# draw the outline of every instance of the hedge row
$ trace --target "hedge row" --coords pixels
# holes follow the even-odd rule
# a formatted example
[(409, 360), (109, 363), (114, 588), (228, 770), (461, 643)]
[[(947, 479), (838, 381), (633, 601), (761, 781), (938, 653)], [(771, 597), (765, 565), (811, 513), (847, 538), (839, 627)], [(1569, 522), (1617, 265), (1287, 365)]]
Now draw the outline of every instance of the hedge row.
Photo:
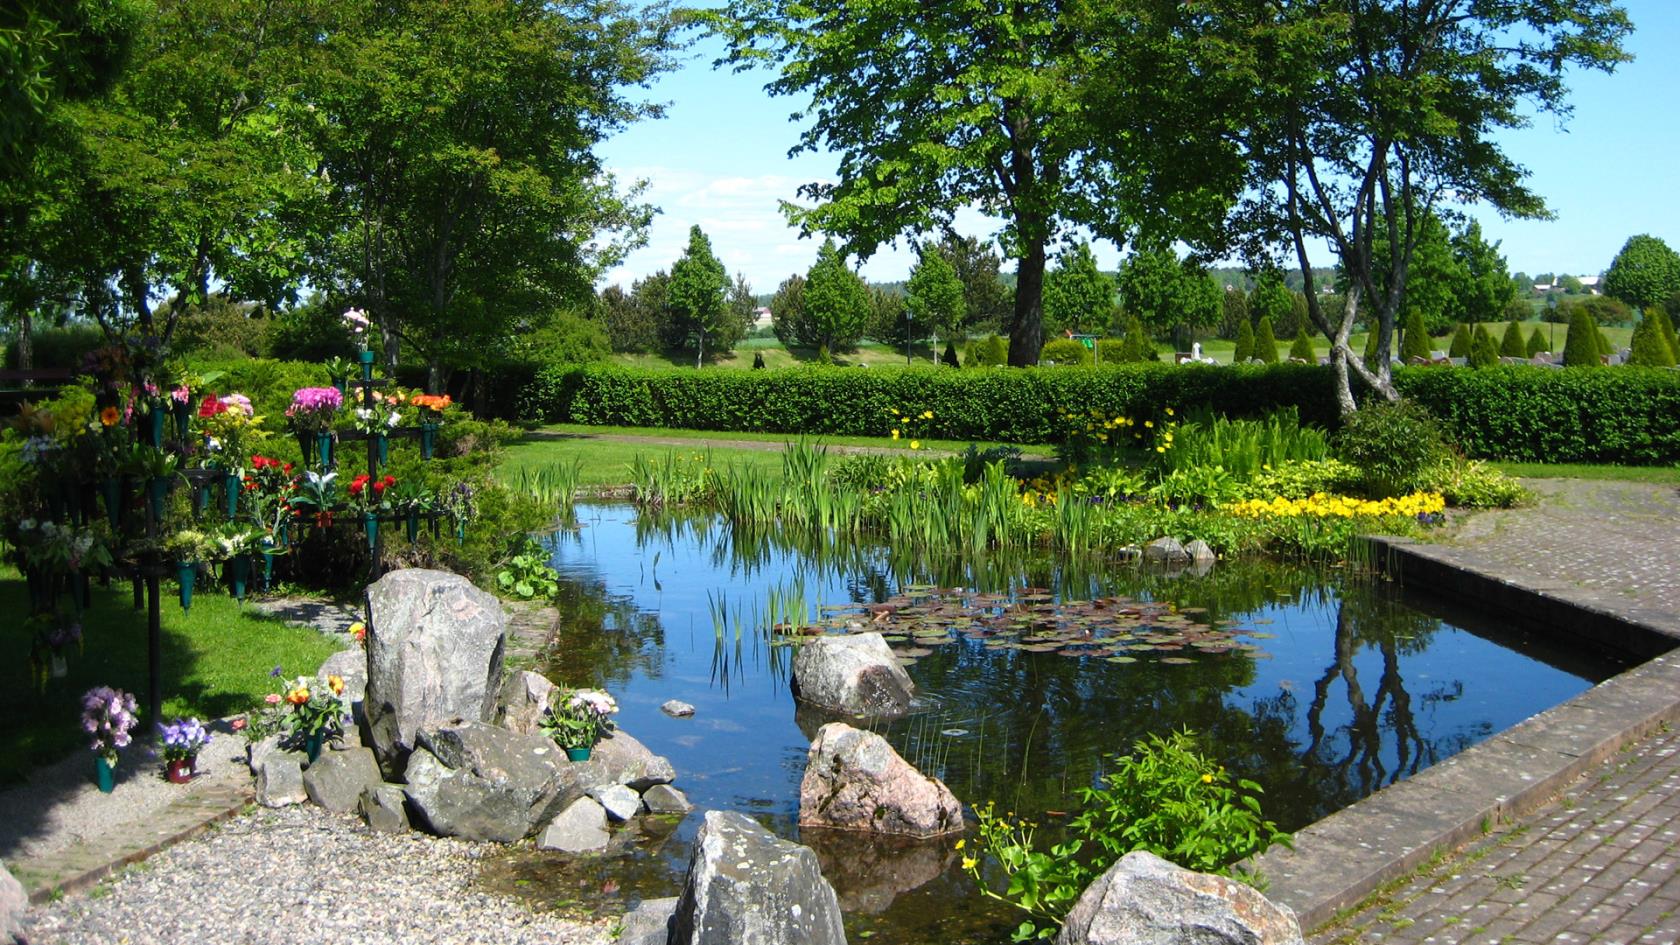
[(1629, 367), (1595, 370), (1512, 366), (1477, 370), (1414, 368), (1396, 372), (1396, 386), (1439, 418), (1460, 448), (1473, 457), (1533, 462), (1656, 465), (1680, 461), (1680, 371)]
[[(1338, 425), (1330, 369), (1298, 364), (1213, 367), (1143, 364), (1042, 370), (848, 369), (815, 367), (772, 371), (658, 371), (601, 366), (557, 367), (540, 370), (517, 396), (517, 413), (525, 420), (716, 430), (843, 435), (884, 435), (893, 409), (916, 413), (931, 409), (936, 417), (917, 433), (941, 438), (1056, 443), (1068, 429), (1062, 411), (1149, 417), (1170, 406), (1181, 412), (1203, 406), (1233, 416), (1254, 416), (1292, 405), (1306, 422), (1333, 429)], [(1397, 371), (1397, 387), (1441, 419), (1450, 435), (1471, 457), (1561, 463), (1662, 464), (1680, 459), (1680, 372), (1631, 368), (1585, 371), (1516, 366), (1475, 371), (1441, 368), (1414, 368)]]

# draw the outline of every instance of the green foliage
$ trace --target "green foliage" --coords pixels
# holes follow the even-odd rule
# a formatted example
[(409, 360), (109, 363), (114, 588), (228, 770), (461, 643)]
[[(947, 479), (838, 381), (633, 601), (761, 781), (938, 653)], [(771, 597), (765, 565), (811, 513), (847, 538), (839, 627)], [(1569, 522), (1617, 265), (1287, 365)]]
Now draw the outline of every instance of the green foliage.
[(1525, 356), (1531, 359), (1537, 355), (1548, 350), (1548, 341), (1547, 334), (1537, 325), (1529, 336), (1525, 350)]
[(1484, 239), (1479, 222), (1471, 220), (1462, 232), (1454, 235), (1451, 241), (1452, 252), (1464, 277), (1453, 287), (1457, 309), (1471, 322), (1484, 323), (1496, 321), (1505, 315), (1506, 305), (1514, 299), (1515, 291), (1505, 260), (1499, 253), (1499, 242), (1489, 243)]
[(913, 324), (912, 331), (917, 337), (931, 330), (950, 338), (960, 331), (968, 312), (963, 283), (943, 251), (937, 245), (925, 244), (920, 247), (917, 263), (910, 272), (906, 288), (905, 304)]
[(549, 553), (533, 540), (527, 537), (496, 573), (496, 586), (502, 593), (525, 600), (552, 599), (559, 592), (558, 573), (549, 563)]
[(1071, 366), (1090, 365), (1093, 360), (1092, 353), (1079, 341), (1066, 338), (1056, 338), (1046, 343), (1040, 353), (1040, 363), (1053, 362), (1057, 366)]
[(1568, 367), (1595, 368), (1602, 366), (1599, 332), (1591, 317), (1584, 309), (1577, 307), (1572, 311), (1563, 353), (1563, 364)]
[[(58, 368), (79, 368), (86, 354), (105, 344), (104, 333), (95, 325), (78, 323), (59, 328), (37, 328), (33, 333), (33, 367), (37, 369)], [(5, 366), (9, 369), (18, 369), (19, 348), (15, 341), (5, 347)]]
[(1091, 881), (1128, 852), (1148, 851), (1190, 870), (1223, 874), (1250, 881), (1238, 864), (1276, 844), (1292, 847), (1291, 837), (1262, 815), (1259, 785), (1245, 779), (1232, 779), (1224, 767), (1200, 751), (1193, 733), (1184, 730), (1163, 737), (1154, 733), (1133, 745), (1131, 754), (1114, 758), (1114, 770), (1101, 778), (1101, 786), (1080, 788), (1082, 810), (1071, 822), (1075, 839), (1040, 850), (1034, 824), (999, 814), (990, 803), (978, 810), (977, 852), (993, 856), (1009, 882), (1001, 894), (988, 885), (978, 856), (964, 858), (963, 867), (975, 877), (984, 895), (1016, 906), (1030, 916), (1014, 933), (1013, 941), (1052, 939), (1070, 908)]
[(199, 354), (216, 358), (265, 357), (271, 353), (273, 322), (260, 307), (236, 304), (220, 294), (214, 294), (202, 305), (189, 307), (177, 322), (172, 349), (181, 354)]
[(1127, 316), (1125, 334), (1120, 347), (1119, 360), (1124, 363), (1136, 363), (1159, 360), (1159, 356), (1146, 328), (1136, 314)]
[(1591, 321), (1600, 326), (1630, 324), (1635, 317), (1635, 311), (1617, 299), (1606, 296), (1587, 296), (1568, 300), (1561, 308), (1564, 312), (1566, 321), (1571, 320), (1575, 312), (1580, 311), (1585, 312)]
[(960, 363), (955, 346), (954, 340), (947, 340), (940, 359), (942, 364), (947, 367), (954, 368), (960, 368)]
[(1527, 357), (1527, 348), (1520, 323), (1513, 318), (1507, 325), (1500, 344), (1499, 353), (1502, 357), (1521, 358)]
[(1190, 412), (1183, 421), (1170, 426), (1171, 437), (1159, 459), (1162, 468), (1173, 472), (1198, 468), (1217, 467), (1244, 481), (1258, 475), (1267, 468), (1294, 462), (1321, 461), (1328, 457), (1330, 450), (1326, 434), (1318, 429), (1301, 426), (1298, 411), (1293, 408), (1283, 408), (1257, 420), (1234, 419), (1201, 410)]
[(1474, 341), (1474, 335), (1468, 323), (1460, 322), (1454, 332), (1449, 348), (1449, 356), (1453, 358), (1468, 358)]
[(1236, 332), (1235, 345), (1233, 352), (1233, 364), (1242, 364), (1250, 360), (1253, 356), (1255, 339), (1253, 330), (1246, 317), (1238, 325)]
[(1058, 256), (1058, 266), (1046, 273), (1043, 291), (1043, 320), (1046, 334), (1070, 331), (1075, 333), (1102, 334), (1107, 331), (1113, 316), (1115, 289), (1114, 282), (1100, 270), (1088, 242), (1080, 242)]
[(1680, 362), (1680, 340), (1677, 336), (1671, 317), (1664, 306), (1652, 306), (1646, 310), (1645, 317), (1653, 320), (1677, 362)]
[(1222, 289), (1222, 317), (1218, 334), (1223, 338), (1237, 340), (1241, 325), (1249, 323), (1252, 334), (1252, 327), (1246, 293), (1235, 288)]
[(1602, 289), (1609, 296), (1639, 310), (1662, 304), (1680, 290), (1680, 255), (1659, 238), (1642, 234), (1631, 237), (1617, 254), (1604, 277)]
[(549, 316), (533, 333), (519, 340), (514, 350), (519, 359), (541, 365), (590, 363), (607, 360), (612, 355), (612, 344), (609, 335), (599, 324), (569, 311), (558, 311)]
[(849, 350), (861, 338), (871, 310), (868, 292), (864, 282), (847, 264), (832, 240), (825, 240), (806, 278), (802, 295), (802, 318), (793, 324), (793, 334), (798, 343), (811, 347), (827, 346), (831, 350)]
[(1414, 363), (1414, 359), (1419, 359), (1423, 362), (1428, 362), (1432, 354), (1432, 345), (1422, 313), (1416, 309), (1410, 310), (1406, 318), (1400, 355), (1405, 363)]
[(1674, 354), (1662, 332), (1661, 327), (1655, 318), (1647, 315), (1636, 327), (1631, 338), (1630, 364), (1648, 367), (1675, 367)]
[(682, 257), (673, 264), (666, 294), (666, 303), (673, 333), (696, 351), (696, 367), (701, 364), (709, 351), (715, 357), (730, 349), (744, 331), (744, 325), (734, 324), (727, 305), (727, 295), (730, 285), (726, 270), (713, 252), (709, 239), (697, 225), (691, 227), (687, 246)]
[(1366, 493), (1375, 497), (1397, 496), (1412, 491), (1421, 474), (1450, 457), (1450, 452), (1438, 423), (1420, 406), (1406, 399), (1396, 403), (1371, 402), (1346, 419), (1335, 441), (1336, 457), (1362, 470)]
[(1515, 480), (1481, 462), (1454, 455), (1421, 473), (1415, 487), (1420, 490), (1440, 493), (1450, 506), (1461, 508), (1510, 508), (1527, 501), (1532, 496)]
[(967, 360), (967, 367), (987, 367), (1008, 365), (1008, 340), (994, 334), (983, 339), (971, 340), (968, 344), (969, 356)]
[(1307, 363), (1317, 363), (1317, 357), (1309, 331), (1300, 331), (1295, 337), (1289, 349), (1289, 358)]
[(1170, 248), (1142, 249), (1127, 259), (1120, 271), (1118, 287), (1124, 309), (1141, 320), (1146, 327), (1156, 331), (1212, 327), (1218, 324), (1224, 313), (1223, 289), (1190, 257), (1181, 261)]
[(1484, 323), (1478, 323), (1475, 329), (1472, 343), (1467, 361), (1468, 366), (1474, 368), (1482, 368), (1497, 365), (1499, 357), (1499, 349), (1491, 334)]
[(628, 292), (616, 285), (603, 289), (597, 300), (597, 316), (608, 335), (612, 350), (620, 352), (649, 352), (659, 350), (665, 343), (670, 331), (670, 318), (667, 306), (669, 275), (662, 270), (634, 282)]
[(1262, 314), (1255, 332), (1254, 352), (1253, 357), (1265, 364), (1276, 364), (1279, 358), (1271, 317)]

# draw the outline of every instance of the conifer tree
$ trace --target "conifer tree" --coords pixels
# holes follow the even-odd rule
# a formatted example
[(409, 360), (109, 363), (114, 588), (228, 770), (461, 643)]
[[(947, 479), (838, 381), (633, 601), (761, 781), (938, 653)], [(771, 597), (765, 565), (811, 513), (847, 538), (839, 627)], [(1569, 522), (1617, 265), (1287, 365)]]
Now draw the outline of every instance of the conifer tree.
[(1547, 335), (1541, 331), (1538, 325), (1528, 337), (1525, 353), (1527, 357), (1531, 359), (1537, 355), (1548, 350)]
[(1590, 316), (1582, 307), (1576, 306), (1572, 312), (1563, 352), (1563, 362), (1565, 366), (1572, 367), (1592, 368), (1601, 366), (1599, 343), (1599, 333)]
[(1675, 367), (1675, 361), (1658, 324), (1651, 316), (1647, 314), (1636, 326), (1632, 336), (1629, 363), (1649, 367)]
[(1502, 338), (1499, 351), (1500, 355), (1504, 357), (1521, 358), (1525, 357), (1525, 344), (1520, 323), (1513, 318), (1509, 323)]
[(1484, 324), (1478, 323), (1475, 329), (1467, 363), (1471, 368), (1482, 368), (1498, 365), (1499, 348)]
[(1243, 318), (1238, 324), (1233, 355), (1233, 363), (1238, 364), (1246, 362), (1254, 356), (1254, 333), (1252, 327), (1247, 319)]
[(1410, 363), (1419, 358), (1426, 362), (1431, 359), (1432, 353), (1431, 343), (1421, 311), (1414, 308), (1409, 314), (1405, 323), (1402, 341), (1401, 355), (1403, 361)]
[(1453, 358), (1468, 358), (1473, 341), (1473, 335), (1467, 323), (1459, 323), (1451, 342), (1449, 349), (1449, 356)]
[(1254, 357), (1267, 364), (1274, 364), (1278, 362), (1279, 355), (1270, 315), (1261, 316), (1255, 334)]
[(1300, 360), (1309, 363), (1316, 363), (1317, 357), (1307, 331), (1303, 329), (1297, 333), (1289, 349), (1289, 359), (1294, 360)]

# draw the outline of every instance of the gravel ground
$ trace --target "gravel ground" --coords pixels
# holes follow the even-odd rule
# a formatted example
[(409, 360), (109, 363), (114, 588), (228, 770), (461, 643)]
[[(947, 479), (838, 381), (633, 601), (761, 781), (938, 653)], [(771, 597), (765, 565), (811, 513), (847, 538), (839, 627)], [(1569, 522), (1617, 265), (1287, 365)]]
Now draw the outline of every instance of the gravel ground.
[(92, 892), (32, 910), (24, 924), (29, 945), (142, 945), (146, 943), (196, 943), (202, 945), (296, 945), (300, 942), (332, 942), (336, 945), (413, 945), (471, 943), (500, 945), (608, 945), (612, 921), (583, 922), (531, 911), (519, 902), (468, 888), (482, 858), (500, 848), (414, 834), (391, 835), (371, 832), (356, 818), (305, 806), (245, 814), (196, 839), (171, 848)]
[[(141, 822), (192, 788), (169, 783), (162, 774), (163, 765), (153, 745), (137, 744), (123, 751), (116, 772), (117, 785), (111, 795), (100, 794), (93, 780), (95, 762), (92, 751), (80, 751), (55, 764), (34, 770), (25, 784), (0, 792), (0, 859), (8, 860), (52, 854), (83, 840), (91, 840), (126, 824)], [(249, 781), (250, 773), (245, 761), (246, 743), (243, 737), (230, 731), (225, 721), (211, 723), (212, 741), (199, 755), (195, 785), (204, 786)]]

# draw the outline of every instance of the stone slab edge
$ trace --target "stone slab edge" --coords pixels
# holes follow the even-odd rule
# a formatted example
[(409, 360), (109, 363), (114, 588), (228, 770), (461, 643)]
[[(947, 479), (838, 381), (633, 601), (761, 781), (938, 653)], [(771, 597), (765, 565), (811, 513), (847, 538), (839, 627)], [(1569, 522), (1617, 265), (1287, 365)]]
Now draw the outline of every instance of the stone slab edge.
[[(1554, 798), (1577, 779), (1629, 745), (1670, 724), (1680, 722), (1680, 656), (1680, 652), (1654, 658), (1474, 746), (1406, 780), (1390, 786), (1295, 833), (1295, 850), (1277, 848), (1252, 863), (1267, 883), (1266, 895), (1295, 909), (1304, 930), (1317, 929), (1388, 883), (1412, 873), (1439, 851), (1453, 851), (1481, 834), (1485, 823), (1526, 815)], [(1517, 595), (1543, 596), (1512, 583), (1469, 572), (1399, 540), (1370, 538), (1382, 567), (1398, 566), (1414, 578), (1427, 578), (1432, 588), (1460, 588), (1484, 607), (1501, 607)], [(1555, 617), (1544, 624), (1578, 632), (1582, 626), (1622, 625), (1615, 636), (1662, 653), (1675, 645), (1677, 631), (1633, 623), (1602, 610), (1588, 612), (1582, 606), (1549, 594), (1539, 607)], [(1494, 597), (1479, 585), (1497, 583), (1506, 590)], [(1529, 616), (1529, 608), (1517, 608), (1519, 619)], [(1612, 642), (1589, 632), (1589, 639)]]
[(1424, 544), (1411, 539), (1386, 536), (1365, 536), (1375, 566), (1393, 580), (1466, 601), (1481, 609), (1497, 611), (1519, 622), (1538, 624), (1557, 634), (1612, 646), (1638, 657), (1654, 657), (1680, 645), (1680, 627), (1668, 613), (1646, 615), (1622, 600), (1606, 607), (1589, 591), (1560, 584), (1551, 587), (1535, 586), (1481, 571), (1449, 547)]
[[(145, 860), (170, 847), (200, 835), (215, 825), (232, 818), (255, 802), (254, 790), (247, 788), (222, 791), (187, 800), (185, 807), (202, 807), (202, 812), (184, 827), (142, 846), (114, 849), (111, 859), (62, 879), (29, 889), (29, 900), (32, 905), (44, 904), (57, 896), (86, 890), (126, 866)], [(170, 809), (182, 809), (173, 804)]]

